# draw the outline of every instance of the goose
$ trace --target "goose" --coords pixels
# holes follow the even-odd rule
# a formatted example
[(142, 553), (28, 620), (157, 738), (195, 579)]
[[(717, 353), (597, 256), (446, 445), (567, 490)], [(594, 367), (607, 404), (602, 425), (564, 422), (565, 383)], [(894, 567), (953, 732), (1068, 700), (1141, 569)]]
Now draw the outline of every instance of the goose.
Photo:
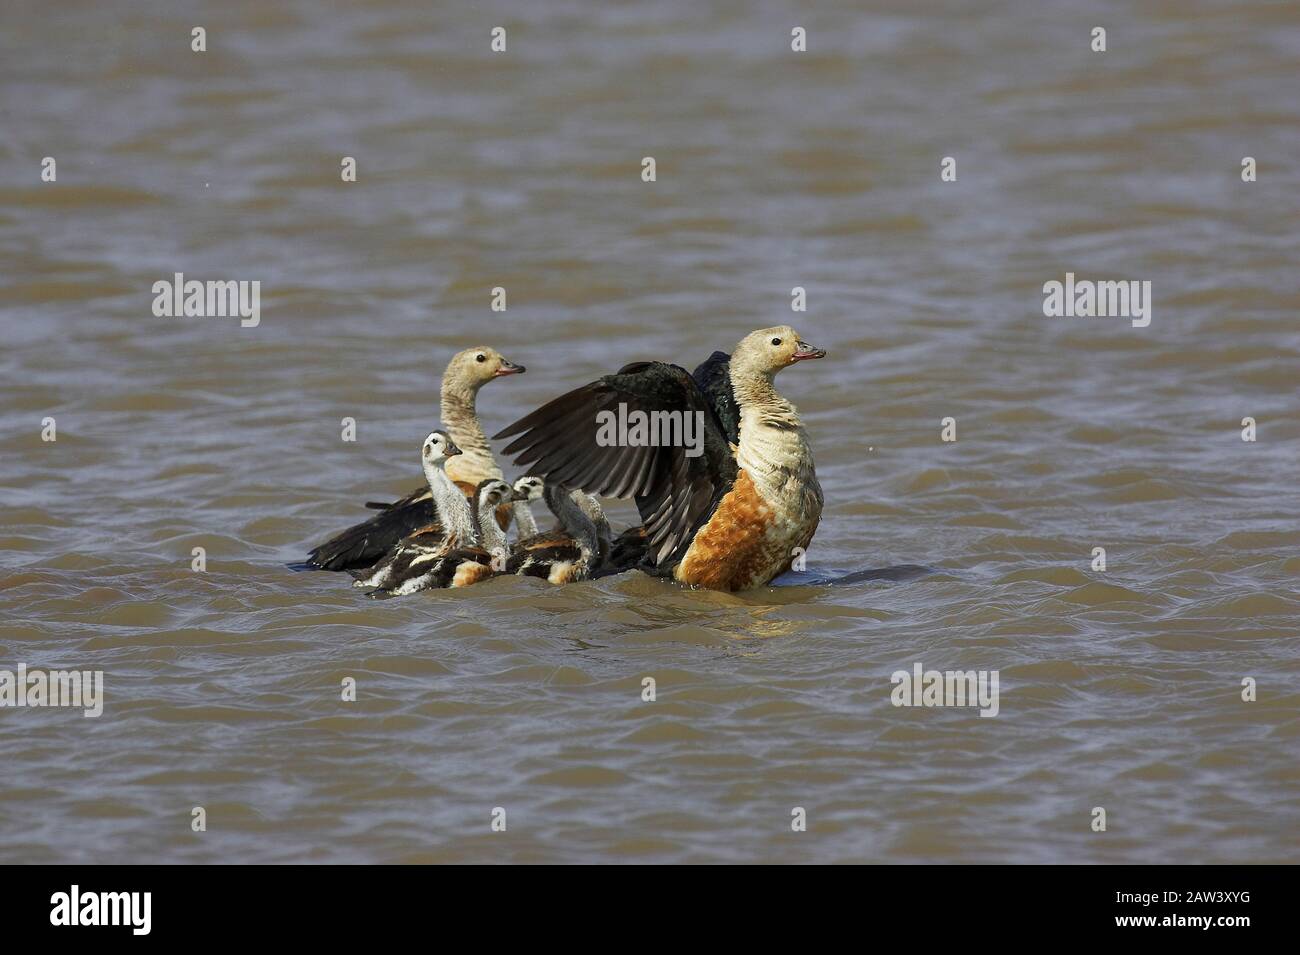
[[(538, 535), (538, 527), (529, 506), (531, 502), (544, 497), (544, 481), (535, 475), (526, 475), (515, 482), (514, 510), (516, 522), (519, 528), (519, 541)], [(572, 499), (595, 526), (601, 561), (608, 558), (613, 540), (611, 526), (598, 499), (594, 496), (577, 492), (571, 492)], [(564, 530), (563, 524), (557, 518), (556, 533)]]
[[(544, 494), (544, 481), (533, 475), (527, 475), (515, 481), (513, 501), (515, 523), (518, 528), (518, 538), (521, 543), (539, 535), (539, 529), (530, 507), (531, 502), (542, 498)], [(597, 566), (602, 566), (608, 561), (613, 541), (611, 526), (598, 500), (594, 496), (572, 491), (571, 498), (595, 526), (597, 546)], [(564, 525), (560, 521), (551, 533), (556, 534), (565, 533)]]
[(348, 570), (355, 578), (354, 586), (388, 590), (423, 573), (431, 572), (437, 561), (449, 551), (459, 546), (475, 544), (478, 539), (476, 526), (467, 501), (460, 489), (446, 473), (446, 465), (449, 459), (462, 454), (460, 449), (444, 431), (432, 431), (422, 444), (421, 461), (430, 494), (434, 520), (406, 537), (371, 567)]
[[(547, 504), (560, 523), (556, 529), (519, 541), (507, 562), (505, 573), (542, 578), (553, 584), (562, 584), (587, 579), (599, 567), (602, 556), (599, 522), (588, 515), (594, 502), (587, 494), (552, 483), (547, 483), (543, 493)], [(599, 520), (604, 521), (603, 511)]]
[(573, 492), (572, 497), (577, 505), (593, 524), (595, 528), (598, 554), (597, 566), (603, 565), (609, 559), (613, 542), (612, 528), (597, 497), (581, 492)]
[(506, 533), (497, 522), (497, 507), (510, 501), (511, 486), (495, 477), (479, 482), (475, 494), (473, 540), (451, 548), (429, 548), (416, 533), (399, 543), (384, 561), (393, 561), (394, 569), (383, 586), (369, 592), (368, 596), (405, 596), (421, 590), (440, 590), (446, 587), (465, 587), (504, 572), (508, 553)]
[(368, 596), (377, 598), (408, 595), (422, 590), (466, 586), (497, 573), (504, 572), (508, 553), (505, 535), (495, 518), (497, 508), (511, 496), (511, 487), (501, 480), (490, 478), (479, 483), (475, 493), (476, 511), (469, 535), (453, 541), (438, 538), (436, 528), (417, 532), (402, 540), (380, 562), (375, 573), (365, 580), (358, 579), (353, 586), (373, 587)]
[(531, 503), (543, 497), (544, 483), (541, 478), (531, 475), (526, 475), (515, 481), (513, 486), (512, 501), (513, 516), (519, 539), (523, 540), (538, 534), (538, 526), (531, 509)]
[(476, 522), (480, 532), (479, 545), (457, 548), (446, 555), (430, 586), (435, 587), (457, 587), (468, 586), (506, 571), (509, 551), (506, 535), (496, 518), (498, 508), (512, 499), (512, 487), (502, 480), (489, 478), (479, 484), (476, 496), (477, 501)]
[[(445, 431), (461, 450), (461, 454), (447, 465), (447, 475), (468, 496), (473, 495), (477, 485), (486, 478), (502, 479), (502, 473), (493, 456), (476, 412), (476, 396), (482, 386), (498, 378), (525, 373), (526, 368), (509, 361), (488, 345), (459, 351), (448, 364), (441, 384), (441, 415)], [(437, 519), (428, 486), (422, 486), (396, 502), (388, 504), (367, 503), (367, 507), (380, 509), (380, 513), (343, 531), (309, 553), (306, 564), (311, 569), (338, 571), (370, 568), (404, 538)], [(506, 507), (497, 517), (508, 525), (510, 512)]]
[[(826, 351), (803, 342), (792, 326), (782, 325), (750, 332), (730, 354), (715, 352), (691, 374), (678, 366), (662, 362), (637, 362), (555, 399), (501, 431), (495, 438), (516, 438), (503, 452), (545, 480), (613, 498), (634, 498), (643, 521), (644, 551), (639, 567), (688, 585), (731, 592), (764, 586), (789, 568), (796, 548), (806, 549), (816, 530), (824, 504), (808, 436), (794, 405), (775, 389), (774, 375), (796, 363), (825, 357)], [(618, 410), (698, 415), (704, 426), (699, 447), (601, 441), (598, 413), (611, 412)], [(619, 551), (637, 553), (634, 533), (621, 534)]]

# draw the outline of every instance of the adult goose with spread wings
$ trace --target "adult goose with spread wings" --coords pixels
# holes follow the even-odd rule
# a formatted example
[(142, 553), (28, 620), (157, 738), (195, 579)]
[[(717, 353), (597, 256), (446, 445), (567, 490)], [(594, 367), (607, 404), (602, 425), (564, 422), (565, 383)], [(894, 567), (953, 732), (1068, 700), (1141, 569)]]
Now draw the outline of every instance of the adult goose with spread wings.
[[(807, 549), (824, 507), (808, 437), (794, 405), (774, 389), (774, 375), (794, 363), (824, 357), (826, 352), (803, 342), (789, 325), (753, 331), (740, 342), (730, 356), (717, 351), (691, 375), (679, 366), (661, 362), (638, 362), (551, 401), (497, 434), (496, 439), (517, 436), (504, 452), (547, 482), (606, 496), (634, 499), (643, 521), (644, 551), (639, 567), (684, 583), (718, 590), (741, 590), (765, 585), (789, 568), (799, 549)], [(703, 440), (696, 443), (608, 442), (598, 426), (605, 412), (627, 416), (639, 411), (655, 421), (654, 413), (675, 412), (702, 424)]]

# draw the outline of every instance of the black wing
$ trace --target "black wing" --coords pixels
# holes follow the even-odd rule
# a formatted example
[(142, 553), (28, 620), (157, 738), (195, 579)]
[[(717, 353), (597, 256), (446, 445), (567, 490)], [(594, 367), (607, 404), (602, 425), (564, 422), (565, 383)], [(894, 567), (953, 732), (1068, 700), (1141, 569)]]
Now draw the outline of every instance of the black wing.
[(729, 375), (729, 354), (716, 350), (694, 370), (693, 377), (713, 408), (728, 440), (733, 444), (739, 444), (740, 410), (734, 396)]
[[(634, 498), (646, 528), (649, 551), (657, 564), (676, 559), (734, 481), (737, 470), (722, 427), (710, 403), (693, 378), (680, 366), (657, 362), (641, 362), (625, 366), (619, 372), (560, 396), (496, 434), (495, 439), (519, 435), (503, 452), (516, 457), (516, 463), (549, 482), (609, 497)], [(703, 454), (693, 457), (681, 446), (603, 446), (597, 443), (599, 411), (617, 412), (621, 402), (629, 411), (701, 413), (704, 424)]]
[(431, 498), (406, 503), (398, 501), (370, 519), (347, 529), (313, 550), (308, 556), (307, 565), (314, 569), (340, 571), (370, 567), (382, 558), (404, 538), (413, 532), (438, 520), (436, 507)]
[(431, 499), (431, 492), (426, 482), (396, 502), (379, 502), (369, 501), (364, 504), (367, 509), (384, 510), (403, 505)]
[(648, 541), (644, 526), (635, 526), (624, 529), (611, 543), (609, 555), (603, 566), (596, 568), (592, 574), (592, 578), (623, 572), (642, 565), (647, 555)]

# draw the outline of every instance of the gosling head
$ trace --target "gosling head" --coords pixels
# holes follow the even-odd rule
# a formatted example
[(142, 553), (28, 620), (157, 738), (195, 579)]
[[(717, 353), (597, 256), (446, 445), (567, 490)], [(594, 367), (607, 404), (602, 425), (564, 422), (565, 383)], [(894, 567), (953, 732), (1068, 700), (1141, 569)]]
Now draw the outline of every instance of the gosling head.
[(445, 463), (448, 458), (462, 453), (461, 449), (454, 443), (445, 431), (435, 430), (425, 438), (422, 448), (422, 462), (427, 467), (438, 467)]
[(730, 364), (733, 373), (765, 375), (770, 378), (783, 369), (798, 362), (826, 357), (826, 351), (802, 341), (794, 329), (786, 324), (752, 332), (739, 342), (732, 354)]
[(490, 346), (479, 346), (458, 352), (449, 362), (444, 377), (444, 387), (463, 392), (474, 393), (486, 383), (497, 378), (525, 373), (526, 368), (511, 362)]
[(521, 501), (530, 503), (542, 498), (545, 484), (541, 477), (527, 475), (518, 479), (514, 482), (511, 500), (516, 502)]
[(491, 511), (504, 502), (510, 500), (512, 489), (506, 482), (492, 477), (479, 483), (476, 489), (476, 500), (481, 511)]

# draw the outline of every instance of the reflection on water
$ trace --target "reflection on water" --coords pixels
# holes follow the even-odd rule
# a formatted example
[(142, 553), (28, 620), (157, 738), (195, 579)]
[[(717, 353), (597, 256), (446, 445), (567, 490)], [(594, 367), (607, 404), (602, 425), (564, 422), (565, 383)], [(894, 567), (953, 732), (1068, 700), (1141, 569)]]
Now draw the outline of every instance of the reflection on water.
[[(104, 670), (105, 713), (0, 709), (0, 861), (1296, 861), (1298, 547), (1295, 491), (1300, 117), (1292, 90), (1300, 21), (1291, 5), (1144, 4), (1140, 11), (1060, 2), (802, 7), (741, 3), (557, 4), (257, 4), (132, 12), (91, 3), (10, 5), (0, 40), (5, 146), (0, 152), (0, 373), (0, 665)], [(560, 392), (640, 357), (692, 363), (789, 314), (795, 285), (809, 296), (793, 324), (831, 356), (779, 379), (809, 425), (828, 506), (804, 571), (753, 594), (702, 594), (633, 573), (557, 589), (523, 578), (376, 604), (334, 575), (290, 571), (311, 543), (367, 515), (361, 504), (414, 486), (418, 443), (436, 420), (438, 376), (453, 350), (487, 340), (530, 369), (479, 396), (488, 433)], [(261, 282), (261, 321), (154, 318), (151, 283), (174, 275)], [(1042, 285), (1065, 274), (1152, 282), (1152, 320), (1044, 317)], [(924, 667), (1000, 672), (1000, 714), (890, 705), (890, 673)], [(1103, 13), (1112, 46), (1093, 55), (1087, 36)], [(507, 25), (509, 53), (489, 53), (489, 28)], [(210, 50), (189, 52), (189, 28), (203, 20)], [(788, 52), (792, 25), (808, 28), (808, 53)], [(492, 807), (508, 807), (508, 835), (490, 833)], [(790, 833), (790, 807), (808, 808), (808, 832)], [(1241, 182), (1241, 157), (1258, 159), (1259, 181)], [(488, 310), (495, 286), (509, 289), (509, 311)], [(939, 181), (941, 157), (957, 158), (957, 182)], [(657, 157), (657, 182), (639, 180), (644, 155)], [(1092, 807), (1108, 809), (1108, 831), (1090, 831)], [(357, 182), (340, 181), (343, 156), (357, 158)], [(339, 441), (342, 418), (357, 420), (357, 442)], [(208, 832), (189, 829), (196, 805), (207, 809)], [(40, 181), (45, 156), (57, 159), (57, 182)], [(57, 442), (41, 441), (43, 418), (57, 419)]]

